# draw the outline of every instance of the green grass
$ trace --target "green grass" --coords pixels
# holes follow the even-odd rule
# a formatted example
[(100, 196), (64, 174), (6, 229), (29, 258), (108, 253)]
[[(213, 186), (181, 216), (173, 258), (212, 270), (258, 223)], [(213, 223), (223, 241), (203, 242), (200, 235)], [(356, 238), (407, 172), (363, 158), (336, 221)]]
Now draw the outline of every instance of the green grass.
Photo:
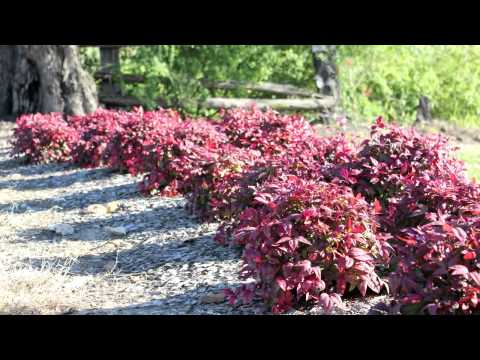
[(458, 153), (459, 158), (464, 161), (467, 169), (469, 176), (473, 177), (480, 181), (480, 144), (470, 144), (466, 145), (462, 145)]

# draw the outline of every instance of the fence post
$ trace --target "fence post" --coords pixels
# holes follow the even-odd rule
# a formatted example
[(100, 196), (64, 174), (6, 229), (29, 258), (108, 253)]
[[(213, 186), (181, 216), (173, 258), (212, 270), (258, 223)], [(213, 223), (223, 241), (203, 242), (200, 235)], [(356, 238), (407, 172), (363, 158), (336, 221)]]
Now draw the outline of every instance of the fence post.
[(103, 96), (116, 96), (121, 94), (121, 90), (119, 85), (114, 83), (113, 78), (114, 73), (118, 72), (120, 65), (120, 50), (121, 46), (117, 45), (100, 45), (100, 70), (99, 72), (103, 75), (100, 87), (100, 90)]

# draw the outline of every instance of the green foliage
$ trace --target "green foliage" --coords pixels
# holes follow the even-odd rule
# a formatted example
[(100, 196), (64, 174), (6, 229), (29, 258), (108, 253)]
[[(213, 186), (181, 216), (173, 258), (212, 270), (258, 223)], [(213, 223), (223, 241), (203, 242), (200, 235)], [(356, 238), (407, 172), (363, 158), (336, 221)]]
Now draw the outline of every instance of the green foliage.
[(470, 177), (474, 177), (478, 181), (480, 181), (480, 162), (479, 164), (480, 144), (469, 144), (462, 146), (458, 153), (459, 158), (464, 161), (466, 166), (467, 172)]
[[(460, 125), (479, 125), (480, 91), (480, 46), (454, 45), (338, 45), (337, 57), (343, 106), (350, 118), (357, 120), (369, 120), (379, 115), (389, 120), (395, 119), (406, 124), (413, 122), (420, 95), (427, 95), (431, 100), (434, 117), (453, 121)], [(142, 75), (146, 78), (145, 84), (122, 84), (125, 93), (139, 97), (147, 108), (155, 108), (159, 97), (165, 106), (181, 108), (183, 112), (198, 115), (212, 115), (203, 113), (197, 107), (198, 101), (210, 96), (243, 97), (267, 97), (271, 95), (239, 90), (210, 90), (202, 86), (202, 80), (246, 80), (254, 82), (265, 81), (284, 83), (315, 90), (313, 62), (310, 45), (155, 45), (151, 46), (129, 46), (121, 49), (121, 72)], [(85, 66), (92, 72), (98, 68), (98, 49), (80, 49)]]
[(201, 80), (227, 80), (272, 81), (297, 85), (314, 89), (312, 62), (308, 46), (206, 45), (158, 45), (129, 47), (122, 49), (122, 72), (140, 74), (146, 77), (145, 84), (123, 86), (127, 92), (142, 99), (147, 107), (155, 107), (157, 97), (161, 98), (167, 106), (182, 107), (183, 111), (198, 115), (200, 110), (196, 105), (198, 101), (210, 96), (253, 96), (257, 95), (250, 92), (238, 90), (224, 91), (206, 89), (202, 84)]
[(80, 47), (79, 50), (80, 58), (83, 68), (89, 72), (89, 73), (93, 74), (99, 69), (100, 65), (100, 58), (99, 49), (96, 47)]
[(401, 122), (411, 123), (414, 119), (419, 97), (424, 94), (431, 99), (433, 116), (439, 118), (453, 121), (461, 125), (479, 125), (480, 91), (480, 46), (401, 45), (389, 45), (375, 46), (339, 46), (339, 74), (344, 106), (353, 118), (369, 119), (380, 114), (391, 120), (396, 119)]

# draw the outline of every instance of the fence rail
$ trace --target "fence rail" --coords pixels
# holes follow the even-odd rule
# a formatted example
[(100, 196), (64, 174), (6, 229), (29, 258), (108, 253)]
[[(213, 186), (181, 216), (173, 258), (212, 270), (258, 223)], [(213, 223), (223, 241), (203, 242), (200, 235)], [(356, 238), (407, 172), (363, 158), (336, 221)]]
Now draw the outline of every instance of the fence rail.
[[(267, 99), (257, 98), (253, 99), (237, 98), (208, 98), (198, 105), (207, 108), (216, 108), (243, 107), (255, 104), (261, 108), (270, 107), (274, 109), (282, 110), (324, 111), (335, 106), (335, 99), (330, 96), (324, 96), (318, 93), (291, 85), (267, 82), (255, 83), (235, 80), (219, 81), (205, 80), (201, 82), (205, 88), (227, 90), (241, 89), (289, 97), (285, 99)], [(94, 46), (80, 45), (82, 47), (100, 47), (100, 70), (95, 74), (95, 78), (100, 81), (99, 101), (106, 105), (124, 107), (140, 105), (141, 101), (134, 97), (122, 95), (120, 86), (116, 81), (118, 76), (121, 81), (128, 83), (142, 83), (146, 81), (143, 76), (134, 74), (118, 74), (120, 69), (120, 50), (123, 45), (98, 45)], [(158, 105), (163, 106), (163, 101), (157, 100)]]

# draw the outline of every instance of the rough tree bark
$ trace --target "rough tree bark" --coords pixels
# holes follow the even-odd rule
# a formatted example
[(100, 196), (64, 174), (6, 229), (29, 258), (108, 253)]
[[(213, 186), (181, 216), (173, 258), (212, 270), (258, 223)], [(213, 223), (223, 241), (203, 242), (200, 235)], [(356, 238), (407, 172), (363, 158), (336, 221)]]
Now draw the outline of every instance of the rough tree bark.
[(0, 45), (0, 117), (15, 116), (26, 113), (36, 113), (61, 112), (69, 114), (82, 115), (94, 111), (98, 105), (98, 100), (95, 82), (89, 74), (82, 69), (76, 46), (70, 45)]
[(315, 80), (318, 90), (322, 95), (332, 97), (335, 99), (335, 106), (326, 111), (321, 114), (321, 120), (324, 122), (328, 122), (334, 113), (339, 102), (340, 97), (339, 84), (337, 75), (336, 60), (336, 49), (335, 45), (312, 45), (313, 62), (315, 71)]

